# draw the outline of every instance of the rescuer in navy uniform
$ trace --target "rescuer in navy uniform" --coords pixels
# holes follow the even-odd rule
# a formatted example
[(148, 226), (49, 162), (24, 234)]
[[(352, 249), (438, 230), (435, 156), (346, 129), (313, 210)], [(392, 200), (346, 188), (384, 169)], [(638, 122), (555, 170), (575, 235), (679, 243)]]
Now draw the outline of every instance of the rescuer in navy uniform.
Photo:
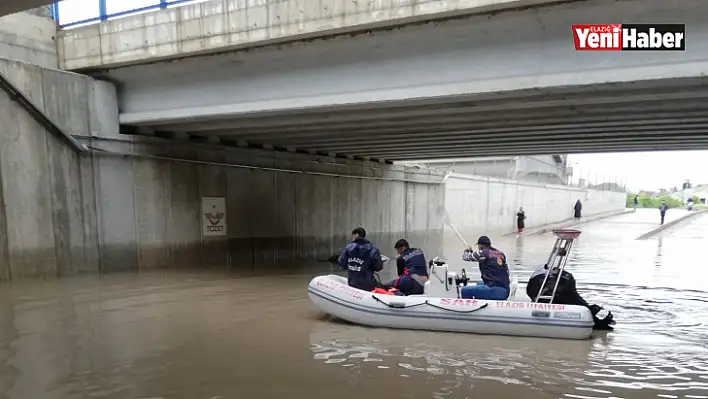
[(394, 246), (398, 254), (397, 261), (397, 265), (398, 277), (391, 282), (388, 286), (396, 289), (405, 295), (419, 295), (424, 293), (424, 285), (428, 278), (428, 271), (425, 256), (422, 250), (415, 248), (410, 248), (408, 241), (404, 239), (399, 239)]
[(361, 227), (357, 227), (352, 231), (353, 241), (345, 247), (338, 260), (338, 267), (348, 270), (348, 285), (366, 291), (372, 291), (376, 286), (373, 273), (383, 270), (383, 264), (379, 249), (377, 248), (366, 239), (366, 233), (365, 229)]
[(505, 254), (501, 251), (491, 246), (491, 240), (486, 236), (482, 236), (478, 239), (476, 251), (471, 248), (466, 248), (462, 256), (463, 260), (471, 262), (475, 261), (479, 262), (479, 266), (482, 282), (478, 282), (477, 285), (466, 286), (461, 289), (461, 297), (471, 299), (506, 300), (509, 294), (510, 284), (510, 276)]

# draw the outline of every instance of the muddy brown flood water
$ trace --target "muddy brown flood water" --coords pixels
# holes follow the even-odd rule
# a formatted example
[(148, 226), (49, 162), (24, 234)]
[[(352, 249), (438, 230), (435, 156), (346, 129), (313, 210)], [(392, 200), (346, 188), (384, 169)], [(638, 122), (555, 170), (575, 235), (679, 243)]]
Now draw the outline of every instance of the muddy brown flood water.
[[(0, 398), (14, 399), (71, 398), (316, 398), (359, 399), (364, 397), (431, 398), (708, 398), (708, 290), (704, 254), (708, 241), (708, 216), (701, 216), (681, 228), (670, 229), (654, 239), (635, 241), (636, 237), (652, 228), (654, 214), (640, 212), (586, 225), (569, 262), (584, 295), (593, 302), (605, 304), (615, 315), (618, 325), (614, 332), (596, 334), (590, 341), (573, 341), (364, 328), (328, 319), (310, 304), (305, 288), (311, 276), (328, 271), (322, 264), (309, 275), (249, 277), (201, 273), (163, 273), (75, 278), (51, 282), (19, 283), (0, 287)], [(492, 237), (494, 244), (508, 253), (514, 271), (522, 281), (546, 258), (554, 237), (544, 236)], [(460, 267), (458, 242), (450, 239), (445, 250), (455, 267)]]

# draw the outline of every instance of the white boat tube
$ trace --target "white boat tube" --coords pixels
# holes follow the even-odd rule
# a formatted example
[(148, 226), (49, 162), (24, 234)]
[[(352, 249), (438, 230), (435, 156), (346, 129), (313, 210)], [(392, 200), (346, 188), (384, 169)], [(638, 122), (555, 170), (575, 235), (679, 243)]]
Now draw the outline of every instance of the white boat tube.
[(592, 334), (594, 322), (591, 312), (585, 307), (580, 306), (512, 301), (491, 301), (472, 299), (460, 299), (455, 297), (409, 296), (396, 296), (372, 293), (348, 286), (346, 278), (335, 275), (316, 276), (310, 283), (308, 289), (310, 300), (324, 312), (341, 319), (366, 326), (421, 330), (446, 331), (455, 332), (574, 339), (588, 339)]
[[(533, 302), (515, 301), (518, 280), (512, 276), (507, 300), (497, 301), (462, 298), (460, 287), (470, 283), (463, 268), (461, 275), (450, 271), (449, 265), (443, 260), (436, 258), (430, 262), (429, 278), (424, 285), (424, 295), (399, 296), (380, 294), (361, 290), (349, 286), (345, 278), (335, 275), (320, 276), (313, 279), (308, 288), (310, 300), (326, 313), (347, 321), (367, 326), (422, 330), (573, 339), (588, 339), (592, 334), (595, 321), (590, 310), (584, 306), (551, 303), (555, 299), (560, 279), (550, 279), (551, 272), (547, 272)], [(559, 275), (563, 272), (574, 240), (578, 238), (580, 231), (561, 229), (553, 231), (557, 239), (544, 269), (548, 267)]]

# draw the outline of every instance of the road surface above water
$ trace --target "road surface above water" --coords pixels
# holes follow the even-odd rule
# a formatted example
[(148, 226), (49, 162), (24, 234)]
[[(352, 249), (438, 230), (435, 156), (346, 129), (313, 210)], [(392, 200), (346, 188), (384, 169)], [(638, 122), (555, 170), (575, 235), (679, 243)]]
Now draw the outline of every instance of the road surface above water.
[[(578, 341), (407, 331), (365, 328), (329, 320), (313, 307), (305, 294), (309, 276), (256, 277), (246, 278), (222, 274), (172, 273), (109, 276), (14, 284), (0, 287), (0, 398), (14, 399), (71, 398), (180, 398), (199, 399), (234, 398), (378, 398), (708, 398), (708, 293), (705, 252), (708, 241), (708, 216), (703, 215), (641, 242), (634, 239), (658, 225), (657, 210), (641, 211), (584, 225), (568, 264), (588, 300), (611, 308), (618, 323), (616, 331), (596, 334), (591, 340)], [(494, 244), (507, 253), (513, 270), (523, 280), (546, 259), (554, 239), (552, 235), (492, 238)], [(458, 256), (460, 243), (449, 240), (445, 254)], [(474, 265), (466, 264), (467, 271), (477, 270)], [(455, 268), (464, 264), (454, 258)]]

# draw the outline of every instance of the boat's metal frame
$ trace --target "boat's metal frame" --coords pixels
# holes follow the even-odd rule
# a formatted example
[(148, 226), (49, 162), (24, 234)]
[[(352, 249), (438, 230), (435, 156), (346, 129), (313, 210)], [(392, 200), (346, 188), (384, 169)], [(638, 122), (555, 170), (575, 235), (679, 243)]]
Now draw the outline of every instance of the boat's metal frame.
[[(552, 303), (558, 288), (561, 276), (566, 266), (569, 255), (575, 240), (582, 234), (579, 230), (565, 229), (553, 230), (553, 233), (557, 238), (546, 264), (548, 268), (538, 293), (534, 302), (538, 302), (541, 300), (546, 300), (550, 303)], [(550, 295), (540, 295), (543, 293), (550, 276), (555, 271), (557, 275), (553, 289)], [(558, 254), (562, 248), (565, 254)]]

